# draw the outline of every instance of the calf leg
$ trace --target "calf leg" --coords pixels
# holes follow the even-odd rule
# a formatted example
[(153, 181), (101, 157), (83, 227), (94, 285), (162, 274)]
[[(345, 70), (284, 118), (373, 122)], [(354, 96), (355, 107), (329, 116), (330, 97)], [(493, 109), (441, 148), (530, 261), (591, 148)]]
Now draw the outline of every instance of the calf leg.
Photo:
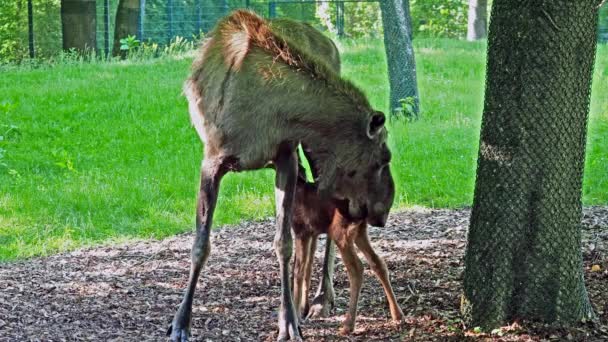
[(351, 333), (353, 331), (357, 313), (357, 306), (362, 284), (363, 266), (355, 251), (354, 245), (350, 242), (346, 242), (344, 245), (338, 244), (339, 250), (348, 273), (350, 285), (350, 289), (349, 310), (343, 323), (343, 327), (340, 329), (340, 333), (344, 335)]
[(304, 302), (303, 307), (303, 311), (301, 311), (301, 315), (307, 315), (310, 307), (308, 297), (309, 299), (309, 294), (311, 282), (312, 269), (314, 261), (314, 256), (316, 249), (318, 235), (311, 236), (311, 241), (309, 245), (308, 252), (308, 256), (306, 265), (305, 270), (305, 275), (303, 289), (302, 294)]
[(227, 172), (227, 164), (219, 159), (210, 158), (203, 161), (200, 186), (198, 197), (196, 217), (196, 234), (191, 253), (191, 268), (187, 287), (183, 299), (168, 331), (171, 341), (176, 342), (187, 341), (190, 333), (191, 312), (195, 290), (200, 273), (208, 257), (210, 250), (210, 245), (209, 240), (213, 214), (215, 208), (221, 177)]
[(295, 312), (290, 287), (289, 263), (292, 255), (291, 221), (297, 174), (297, 157), (293, 148), (282, 148), (279, 152), (275, 161), (276, 171), (275, 189), (276, 217), (277, 226), (274, 241), (274, 247), (279, 263), (281, 286), (281, 304), (278, 322), (279, 328), (278, 340), (283, 341), (291, 338), (295, 340), (302, 340), (299, 331), (298, 319)]
[(327, 317), (334, 305), (335, 294), (333, 286), (333, 279), (335, 260), (335, 252), (332, 240), (328, 237), (326, 240), (326, 244), (323, 268), (322, 273), (322, 280), (320, 281), (318, 289), (309, 309), (308, 318), (323, 317)]
[(309, 235), (304, 235), (300, 236), (296, 235), (295, 242), (294, 277), (293, 285), (294, 297), (294, 301), (297, 317), (301, 318), (306, 309), (306, 282), (307, 270), (310, 257), (310, 245), (312, 241), (312, 237)]
[(372, 247), (369, 240), (366, 228), (356, 238), (355, 242), (360, 251), (363, 253), (372, 270), (382, 285), (389, 304), (390, 313), (393, 321), (401, 321), (403, 317), (403, 314), (398, 304), (394, 293), (390, 283), (389, 273), (385, 263), (375, 252)]

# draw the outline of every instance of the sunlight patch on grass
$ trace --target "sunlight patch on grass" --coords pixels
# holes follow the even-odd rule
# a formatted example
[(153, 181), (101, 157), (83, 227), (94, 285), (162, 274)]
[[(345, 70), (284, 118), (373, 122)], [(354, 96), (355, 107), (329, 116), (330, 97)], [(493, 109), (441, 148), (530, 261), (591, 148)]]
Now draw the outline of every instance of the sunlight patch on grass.
[[(202, 146), (189, 121), (186, 102), (181, 93), (182, 83), (188, 74), (192, 58), (163, 59), (132, 62), (61, 65), (31, 70), (14, 68), (3, 70), (0, 80), (0, 128), (11, 125), (19, 128), (0, 141), (0, 260), (48, 254), (84, 246), (140, 238), (161, 238), (193, 229), (202, 152)], [(416, 207), (459, 207), (471, 205), (472, 201), (485, 78), (485, 42), (473, 43), (441, 39), (415, 40), (416, 59), (422, 115), (418, 121), (391, 120), (388, 127), (393, 160), (391, 166), (397, 189), (395, 208)], [(593, 88), (583, 197), (585, 205), (608, 204), (608, 96), (608, 46), (603, 45), (598, 48)], [(220, 225), (274, 216), (274, 170), (227, 174), (222, 182), (213, 224)], [(362, 88), (375, 108), (387, 111), (389, 94), (383, 45), (381, 39), (363, 42), (345, 41), (340, 43), (343, 75)]]

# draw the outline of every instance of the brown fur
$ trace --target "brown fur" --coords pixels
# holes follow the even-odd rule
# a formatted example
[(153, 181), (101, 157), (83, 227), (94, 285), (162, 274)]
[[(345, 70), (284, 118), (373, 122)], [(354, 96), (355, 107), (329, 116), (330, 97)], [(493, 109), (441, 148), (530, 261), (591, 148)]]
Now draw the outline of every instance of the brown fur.
[[(342, 214), (345, 210), (340, 210), (336, 202), (319, 198), (314, 186), (300, 177), (297, 184), (293, 217), (293, 227), (295, 238), (294, 280), (294, 302), (298, 316), (304, 316), (309, 307), (308, 294), (310, 287), (312, 266), (317, 239), (320, 234), (328, 234), (328, 239), (336, 243), (348, 272), (350, 284), (350, 291), (349, 310), (341, 330), (344, 335), (354, 331), (358, 299), (362, 283), (363, 270), (362, 265), (356, 253), (355, 244), (362, 252), (382, 285), (388, 301), (392, 319), (399, 322), (404, 315), (398, 305), (390, 283), (388, 270), (383, 260), (376, 254), (371, 246), (367, 233), (367, 222), (363, 220), (353, 220)], [(393, 199), (393, 194), (380, 194), (378, 200), (391, 207)], [(387, 168), (388, 177), (390, 173)]]
[(296, 71), (305, 74), (310, 78), (326, 81), (328, 86), (358, 102), (363, 107), (369, 106), (364, 94), (350, 83), (338, 77), (332, 69), (321, 60), (312, 56), (310, 52), (300, 48), (286, 37), (282, 37), (280, 33), (272, 30), (271, 24), (252, 12), (245, 10), (237, 10), (226, 20), (219, 24), (218, 29), (222, 37), (224, 49), (224, 59), (226, 66), (230, 66), (236, 70), (240, 69), (247, 53), (255, 46), (267, 51), (278, 62), (284, 63)]
[[(313, 161), (320, 190), (352, 199), (353, 209), (365, 199), (365, 189), (352, 190), (356, 183), (365, 181), (365, 172), (361, 172), (351, 181), (343, 177), (353, 170), (370, 167), (378, 157), (378, 148), (387, 137), (387, 131), (381, 127), (366, 138), (365, 128), (371, 129), (372, 118), (382, 114), (372, 109), (363, 93), (351, 83), (339, 77), (339, 58), (336, 63), (333, 57), (317, 56), (319, 52), (332, 54), (336, 49), (331, 41), (309, 26), (292, 21), (278, 21), (268, 22), (248, 11), (237, 11), (219, 22), (193, 64), (192, 74), (185, 86), (185, 94), (195, 94), (189, 97), (193, 120), (202, 139), (219, 155), (231, 155), (238, 158), (240, 170), (258, 169), (270, 161), (277, 153), (276, 146), (286, 140), (307, 145), (307, 157)], [(339, 141), (349, 141), (345, 145)]]
[[(378, 189), (390, 188), (393, 184), (380, 176), (385, 161), (387, 132), (384, 126), (384, 115), (371, 107), (363, 93), (355, 86), (338, 75), (337, 51), (331, 40), (309, 26), (290, 20), (268, 22), (249, 11), (236, 11), (219, 22), (193, 63), (192, 72), (184, 87), (192, 120), (205, 147), (197, 205), (196, 234), (192, 250), (192, 267), (184, 296), (168, 331), (172, 341), (186, 341), (189, 334), (193, 300), (198, 279), (209, 255), (212, 220), (222, 178), (227, 172), (253, 170), (271, 166), (275, 169), (275, 197), (277, 225), (274, 246), (279, 265), (281, 284), (281, 304), (278, 317), (279, 340), (300, 339), (299, 325), (289, 287), (289, 263), (292, 253), (291, 220), (298, 172), (296, 146), (301, 143), (313, 168), (319, 190), (346, 203), (344, 210), (352, 217), (383, 216), (388, 214), (389, 207), (378, 206), (368, 201), (368, 193)], [(318, 56), (328, 51), (330, 56)]]

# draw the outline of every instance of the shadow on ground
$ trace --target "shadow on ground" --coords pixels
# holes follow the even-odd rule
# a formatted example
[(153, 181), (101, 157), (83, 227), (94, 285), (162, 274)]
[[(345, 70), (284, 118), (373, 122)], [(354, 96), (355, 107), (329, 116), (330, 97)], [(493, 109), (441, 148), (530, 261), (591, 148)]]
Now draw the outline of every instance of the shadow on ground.
[[(123, 340), (154, 341), (163, 340), (166, 329), (180, 301), (189, 268), (189, 253), (192, 235), (186, 234), (160, 241), (148, 241), (83, 250), (61, 255), (0, 265), (0, 341), (31, 340)], [(390, 323), (388, 307), (381, 288), (367, 266), (360, 304), (356, 331), (348, 338), (338, 336), (338, 330), (348, 303), (348, 281), (342, 264), (338, 260), (336, 270), (336, 307), (331, 318), (308, 321), (301, 328), (306, 341), (325, 341), (340, 340), (363, 341), (492, 340), (499, 336), (464, 331), (459, 316), (463, 256), (469, 215), (469, 210), (439, 210), (417, 209), (393, 214), (387, 228), (370, 228), (369, 234), (375, 248), (386, 260), (397, 297), (406, 317), (405, 325), (400, 326)], [(269, 221), (247, 223), (214, 231), (212, 252), (199, 285), (193, 315), (192, 341), (274, 341), (276, 337), (276, 313), (279, 295), (278, 266), (272, 247), (274, 223)], [(502, 341), (554, 340), (608, 341), (608, 207), (594, 207), (585, 209), (583, 248), (587, 286), (596, 311), (600, 317), (600, 323), (567, 330), (558, 330), (535, 324), (514, 325), (503, 329)], [(312, 286), (316, 286), (324, 244), (323, 240), (318, 247)], [(601, 265), (600, 271), (591, 272), (592, 265)]]

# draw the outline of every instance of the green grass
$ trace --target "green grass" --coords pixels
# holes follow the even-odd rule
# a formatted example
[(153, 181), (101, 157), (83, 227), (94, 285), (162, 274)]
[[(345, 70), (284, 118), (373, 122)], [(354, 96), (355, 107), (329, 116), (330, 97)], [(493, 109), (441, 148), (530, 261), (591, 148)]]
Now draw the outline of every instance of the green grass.
[[(134, 238), (159, 238), (192, 229), (199, 168), (202, 152), (201, 145), (189, 123), (185, 99), (180, 95), (181, 85), (188, 72), (191, 60), (187, 58), (128, 63), (106, 63), (63, 65), (35, 70), (9, 69), (0, 72), (0, 179), (0, 260), (42, 255), (90, 244)], [(483, 95), (485, 48), (484, 44), (441, 40), (418, 40), (416, 44), (422, 119), (413, 123), (391, 122), (390, 137), (394, 157), (392, 167), (398, 188), (397, 207), (413, 206), (456, 207), (471, 205)], [(601, 94), (608, 94), (608, 47), (600, 46), (594, 81), (589, 142), (584, 189), (584, 203), (589, 204), (608, 204), (608, 98)], [(271, 216), (273, 212), (273, 171), (258, 171), (225, 176), (214, 221), (217, 225)], [(388, 91), (382, 43), (343, 43), (344, 74), (364, 89), (375, 107), (386, 110)]]

